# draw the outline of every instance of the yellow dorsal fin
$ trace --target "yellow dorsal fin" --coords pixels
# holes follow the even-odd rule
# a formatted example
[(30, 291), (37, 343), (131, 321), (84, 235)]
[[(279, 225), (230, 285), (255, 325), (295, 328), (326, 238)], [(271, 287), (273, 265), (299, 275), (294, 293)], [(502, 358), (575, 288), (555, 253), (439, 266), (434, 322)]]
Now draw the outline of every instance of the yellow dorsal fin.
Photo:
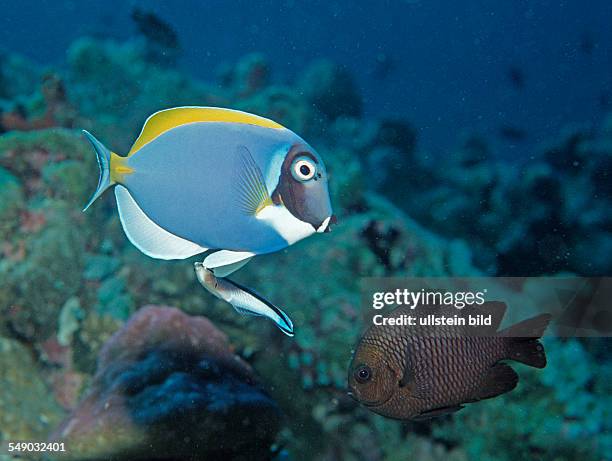
[(178, 107), (160, 111), (150, 116), (145, 123), (141, 132), (128, 154), (128, 156), (133, 154), (146, 144), (165, 132), (175, 127), (189, 123), (200, 122), (220, 122), (241, 123), (260, 126), (269, 128), (280, 129), (285, 127), (271, 120), (252, 114), (240, 111), (228, 109), (211, 107)]

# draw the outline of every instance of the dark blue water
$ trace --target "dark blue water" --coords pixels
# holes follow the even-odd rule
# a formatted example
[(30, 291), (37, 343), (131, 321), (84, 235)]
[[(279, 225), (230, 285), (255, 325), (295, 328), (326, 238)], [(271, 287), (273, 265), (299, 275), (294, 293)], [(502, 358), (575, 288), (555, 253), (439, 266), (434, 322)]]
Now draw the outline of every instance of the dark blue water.
[[(596, 0), (587, 3), (577, 0), (492, 2), (475, 0), (465, 2), (435, 1), (326, 2), (186, 0), (169, 2), (155, 0), (146, 2), (111, 0), (105, 2), (31, 1), (3, 2), (0, 32), (0, 45), (31, 57), (41, 63), (63, 62), (66, 48), (76, 37), (91, 34), (125, 39), (136, 32), (129, 14), (137, 4), (155, 12), (175, 28), (184, 49), (181, 67), (196, 76), (210, 79), (221, 62), (232, 61), (251, 51), (264, 52), (270, 58), (277, 81), (296, 79), (309, 61), (322, 56), (334, 59), (352, 72), (364, 98), (366, 115), (408, 118), (420, 131), (420, 145), (437, 151), (455, 146), (464, 131), (477, 131), (487, 135), (501, 155), (528, 156), (535, 145), (548, 141), (568, 122), (597, 123), (612, 101), (612, 2)], [(521, 132), (522, 139), (498, 134), (504, 128)]]

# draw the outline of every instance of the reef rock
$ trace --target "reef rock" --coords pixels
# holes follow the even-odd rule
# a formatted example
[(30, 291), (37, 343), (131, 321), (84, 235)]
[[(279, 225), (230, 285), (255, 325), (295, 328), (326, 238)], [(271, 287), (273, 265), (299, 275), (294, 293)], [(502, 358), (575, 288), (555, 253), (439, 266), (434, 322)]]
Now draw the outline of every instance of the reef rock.
[[(4, 441), (15, 440), (42, 440), (51, 428), (60, 421), (63, 415), (62, 410), (53, 398), (52, 394), (44, 382), (42, 374), (37, 367), (30, 350), (18, 341), (0, 336), (0, 447)], [(14, 412), (13, 408), (18, 408), (18, 412)]]
[(269, 83), (271, 70), (268, 62), (264, 55), (257, 53), (252, 53), (242, 58), (237, 64), (235, 71), (234, 82), (237, 86), (235, 90), (239, 96), (250, 96), (266, 87)]
[(270, 447), (279, 428), (280, 414), (277, 406), (258, 384), (251, 367), (231, 352), (226, 336), (204, 317), (192, 317), (175, 308), (147, 306), (139, 310), (124, 327), (109, 339), (100, 353), (98, 367), (89, 392), (81, 403), (49, 439), (64, 441), (69, 449), (61, 459), (93, 460), (98, 459), (114, 460), (153, 459), (175, 460), (196, 459), (268, 459), (271, 455)]

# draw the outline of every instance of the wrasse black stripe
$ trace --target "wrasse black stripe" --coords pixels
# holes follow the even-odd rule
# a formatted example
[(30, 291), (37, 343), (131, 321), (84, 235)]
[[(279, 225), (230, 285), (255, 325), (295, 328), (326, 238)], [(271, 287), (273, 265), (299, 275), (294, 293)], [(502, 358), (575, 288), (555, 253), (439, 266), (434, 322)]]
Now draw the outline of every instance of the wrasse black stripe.
[[(257, 293), (250, 289), (238, 283), (227, 278), (224, 279), (228, 282), (233, 285), (237, 288), (249, 294), (257, 299), (269, 307), (277, 314), (282, 318), (287, 325), (290, 325), (291, 323), (284, 312)], [(285, 329), (285, 331), (289, 331), (292, 332), (292, 330)]]

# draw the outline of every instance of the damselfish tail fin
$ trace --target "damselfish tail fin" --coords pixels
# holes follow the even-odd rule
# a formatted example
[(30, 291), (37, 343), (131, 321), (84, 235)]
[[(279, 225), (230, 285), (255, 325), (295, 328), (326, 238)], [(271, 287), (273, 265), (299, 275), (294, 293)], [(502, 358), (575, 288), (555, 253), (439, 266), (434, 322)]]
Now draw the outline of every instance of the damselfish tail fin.
[(543, 345), (538, 340), (543, 334), (551, 319), (551, 314), (542, 314), (518, 323), (500, 332), (499, 335), (508, 337), (508, 359), (514, 360), (536, 368), (544, 368), (546, 365), (546, 357)]
[(99, 180), (97, 188), (95, 192), (83, 210), (86, 211), (98, 197), (102, 195), (104, 191), (115, 183), (111, 180), (110, 169), (111, 152), (99, 141), (91, 134), (87, 130), (82, 131), (92, 145), (95, 151), (100, 171), (99, 174)]

